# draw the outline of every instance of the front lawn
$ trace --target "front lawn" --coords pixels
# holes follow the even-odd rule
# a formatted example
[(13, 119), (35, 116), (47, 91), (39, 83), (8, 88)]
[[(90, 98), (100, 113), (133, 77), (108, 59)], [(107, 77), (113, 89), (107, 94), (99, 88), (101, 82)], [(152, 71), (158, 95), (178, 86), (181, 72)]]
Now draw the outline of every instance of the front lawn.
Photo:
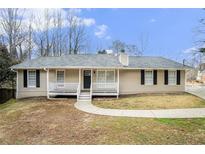
[(202, 99), (196, 96), (186, 93), (180, 93), (178, 94), (142, 94), (126, 96), (123, 96), (118, 99), (103, 100), (103, 99), (100, 100), (96, 99), (92, 102), (94, 105), (102, 108), (119, 109), (168, 109), (187, 108), (196, 108), (205, 107), (205, 100)]
[(140, 118), (117, 117), (105, 116), (101, 116), (85, 113), (74, 108), (75, 99), (59, 100), (49, 100), (43, 98), (11, 100), (5, 104), (0, 105), (0, 144), (205, 144), (205, 118), (191, 119), (162, 119)]

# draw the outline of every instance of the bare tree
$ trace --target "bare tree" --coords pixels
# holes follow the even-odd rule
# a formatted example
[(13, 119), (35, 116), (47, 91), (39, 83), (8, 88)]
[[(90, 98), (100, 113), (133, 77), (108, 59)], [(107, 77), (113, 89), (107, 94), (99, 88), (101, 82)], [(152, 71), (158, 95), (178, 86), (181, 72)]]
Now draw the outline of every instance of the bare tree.
[[(27, 10), (32, 12), (26, 12), (26, 18), (24, 18), (24, 9), (0, 9), (0, 25), (4, 31), (5, 35), (4, 39), (8, 45), (9, 52), (14, 59), (18, 59), (22, 60), (28, 56), (28, 60), (32, 58), (32, 55), (37, 56), (60, 56), (66, 53), (67, 51), (71, 54), (77, 54), (86, 49), (88, 45), (86, 32), (84, 24), (82, 19), (75, 14), (70, 11), (68, 11), (67, 17), (61, 9), (51, 9), (31, 10)], [(30, 15), (30, 17), (27, 16)]]
[(46, 56), (50, 55), (51, 53), (52, 44), (50, 36), (50, 31), (49, 31), (51, 23), (51, 16), (49, 10), (50, 9), (45, 9), (45, 13), (44, 11), (45, 15), (44, 13), (45, 19), (45, 31), (44, 32), (46, 41), (46, 45), (44, 46), (46, 46), (45, 55)]
[(205, 36), (204, 38), (205, 34), (205, 19), (203, 18), (199, 20), (199, 25), (193, 30), (194, 34), (194, 45), (195, 50), (192, 51), (191, 54), (192, 57), (190, 63), (194, 63), (192, 64), (196, 67), (197, 65), (197, 67), (201, 65), (201, 63), (204, 63), (204, 60), (202, 62), (202, 58), (203, 59), (205, 59)]
[(5, 43), (5, 39), (3, 34), (0, 34), (0, 45), (6, 44)]
[(125, 50), (126, 46), (126, 43), (123, 42), (119, 40), (115, 40), (112, 42), (112, 46), (111, 47), (114, 52), (118, 53)]
[(117, 53), (121, 52), (125, 52), (129, 54), (134, 55), (141, 56), (144, 52), (147, 46), (147, 43), (144, 41), (146, 41), (143, 37), (139, 39), (141, 40), (136, 44), (128, 44), (122, 41), (118, 40), (113, 41), (112, 43), (112, 47), (111, 47), (113, 51)]
[(31, 59), (32, 52), (33, 46), (33, 39), (32, 41), (33, 36), (32, 38), (33, 34), (32, 23), (30, 20), (28, 31), (28, 40), (27, 38), (28, 46), (28, 58)]
[(37, 52), (37, 55), (43, 56), (47, 56), (51, 54), (52, 44), (51, 33), (50, 28), (52, 23), (51, 22), (51, 17), (50, 10), (48, 9), (44, 9), (43, 12), (43, 16), (37, 15), (34, 18), (34, 24), (36, 28), (35, 31), (33, 38), (33, 40), (35, 43), (39, 52)]
[(86, 42), (85, 44), (86, 38), (85, 28), (82, 20), (71, 12), (69, 11), (67, 16), (68, 30), (68, 46), (69, 54), (76, 54), (80, 53), (81, 50), (86, 47)]
[[(43, 56), (49, 56), (47, 55), (54, 56), (60, 56), (64, 54), (67, 50), (68, 42), (65, 33), (66, 31), (62, 29), (67, 25), (64, 23), (65, 18), (62, 14), (61, 10), (59, 9), (44, 9), (43, 12), (43, 18), (42, 16), (38, 16), (36, 15), (34, 24), (35, 22), (36, 31), (34, 35), (34, 41), (38, 49), (40, 55)], [(72, 38), (71, 41), (73, 41), (74, 33), (74, 31), (73, 30), (71, 34)]]
[[(9, 8), (5, 9), (1, 9), (0, 12), (1, 19), (0, 22), (1, 27), (4, 31), (5, 36), (6, 40), (7, 43), (9, 48), (9, 52), (12, 58), (15, 59), (20, 59), (23, 57), (19, 57), (18, 53), (18, 49), (16, 48), (20, 48), (22, 43), (23, 43), (25, 36), (22, 26), (22, 21), (24, 10), (20, 9), (22, 10), (12, 8)], [(21, 53), (20, 54), (21, 56)]]
[(65, 50), (64, 48), (63, 50), (63, 46), (66, 47), (62, 44), (64, 44), (64, 41), (63, 41), (65, 37), (64, 33), (62, 32), (63, 20), (61, 11), (57, 9), (53, 11), (53, 29), (52, 34), (53, 50), (53, 55), (56, 56), (61, 56)]
[(142, 52), (138, 49), (137, 45), (130, 44), (125, 46), (127, 47), (125, 48), (126, 52), (132, 55), (140, 56), (144, 53)]
[(147, 49), (149, 44), (149, 36), (142, 33), (139, 37), (137, 44), (138, 48), (138, 50), (139, 54), (143, 54)]
[(35, 45), (34, 44), (33, 37), (34, 33), (33, 26), (33, 19), (34, 15), (32, 14), (31, 14), (28, 20), (28, 24), (27, 22), (25, 26), (26, 33), (25, 42), (24, 40), (23, 46), (24, 50), (23, 48), (24, 52), (24, 58), (26, 58), (31, 59), (32, 57), (32, 53)]

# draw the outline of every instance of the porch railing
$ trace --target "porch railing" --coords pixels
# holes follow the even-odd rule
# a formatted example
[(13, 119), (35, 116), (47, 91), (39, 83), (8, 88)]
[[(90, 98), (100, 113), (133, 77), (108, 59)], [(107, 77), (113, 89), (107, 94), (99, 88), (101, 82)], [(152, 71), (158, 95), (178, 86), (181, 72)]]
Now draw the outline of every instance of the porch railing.
[(77, 93), (77, 88), (78, 90), (79, 83), (62, 83), (50, 82), (49, 85), (49, 92), (64, 93)]
[(95, 92), (117, 92), (118, 87), (116, 82), (112, 83), (93, 83), (92, 86), (92, 91)]

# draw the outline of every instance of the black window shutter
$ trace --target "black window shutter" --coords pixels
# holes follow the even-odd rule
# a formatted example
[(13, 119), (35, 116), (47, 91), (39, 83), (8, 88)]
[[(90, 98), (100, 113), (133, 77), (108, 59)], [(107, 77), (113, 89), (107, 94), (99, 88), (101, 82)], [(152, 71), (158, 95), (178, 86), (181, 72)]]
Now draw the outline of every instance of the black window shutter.
[(164, 84), (167, 85), (168, 85), (168, 70), (165, 70), (164, 73)]
[(40, 70), (36, 70), (36, 87), (40, 87)]
[(180, 77), (181, 79), (180, 74), (180, 70), (177, 70), (177, 85), (180, 85)]
[(27, 86), (27, 70), (23, 70), (23, 80), (24, 82), (23, 81), (24, 85), (25, 89)]
[(144, 85), (145, 79), (145, 77), (144, 72), (145, 74), (144, 70), (141, 70), (141, 85)]
[(157, 70), (154, 70), (153, 74), (154, 74), (153, 82), (155, 86), (156, 84), (157, 86)]

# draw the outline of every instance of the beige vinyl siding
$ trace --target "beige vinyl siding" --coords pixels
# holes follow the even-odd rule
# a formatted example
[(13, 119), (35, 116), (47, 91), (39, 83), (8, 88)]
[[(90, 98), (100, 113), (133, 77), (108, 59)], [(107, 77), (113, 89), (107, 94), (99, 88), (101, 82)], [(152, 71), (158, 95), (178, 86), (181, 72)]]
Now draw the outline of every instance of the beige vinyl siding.
[[(164, 85), (164, 70), (158, 70), (157, 77), (157, 85), (141, 85), (141, 74), (140, 70), (120, 70), (119, 72), (120, 78), (119, 76), (120, 82), (120, 94), (127, 94), (146, 93), (150, 93), (171, 92), (180, 92), (185, 90), (185, 71), (181, 69), (181, 84), (179, 85)], [(18, 87), (17, 92), (18, 90), (17, 98), (31, 97), (38, 96), (46, 96), (47, 94), (47, 80), (46, 71), (44, 70), (40, 70), (40, 88), (28, 88), (30, 87), (24, 88), (23, 85), (23, 70), (18, 70)], [(79, 69), (65, 69), (65, 82), (68, 83), (78, 83), (79, 81)], [(50, 70), (49, 71), (49, 82), (56, 82), (56, 69), (52, 69)], [(94, 82), (96, 82), (97, 69), (93, 69), (92, 80)], [(81, 89), (83, 89), (83, 69), (81, 69)], [(117, 71), (115, 68), (115, 82), (117, 82)]]
[(28, 87), (24, 88), (24, 84), (23, 81), (24, 83), (23, 74), (23, 70), (18, 70), (18, 87), (17, 92), (18, 90), (17, 98), (36, 97), (34, 96), (46, 96), (47, 94), (47, 88), (46, 83), (47, 85), (46, 76), (46, 71), (42, 70), (40, 70), (40, 86), (39, 88), (33, 87)]
[(181, 72), (181, 84), (179, 85), (164, 85), (164, 70), (158, 70), (157, 77), (157, 85), (141, 85), (141, 74), (140, 70), (120, 70), (120, 94), (127, 94), (146, 93), (150, 93), (169, 92), (180, 92), (185, 90), (185, 71), (183, 70), (179, 71)]

